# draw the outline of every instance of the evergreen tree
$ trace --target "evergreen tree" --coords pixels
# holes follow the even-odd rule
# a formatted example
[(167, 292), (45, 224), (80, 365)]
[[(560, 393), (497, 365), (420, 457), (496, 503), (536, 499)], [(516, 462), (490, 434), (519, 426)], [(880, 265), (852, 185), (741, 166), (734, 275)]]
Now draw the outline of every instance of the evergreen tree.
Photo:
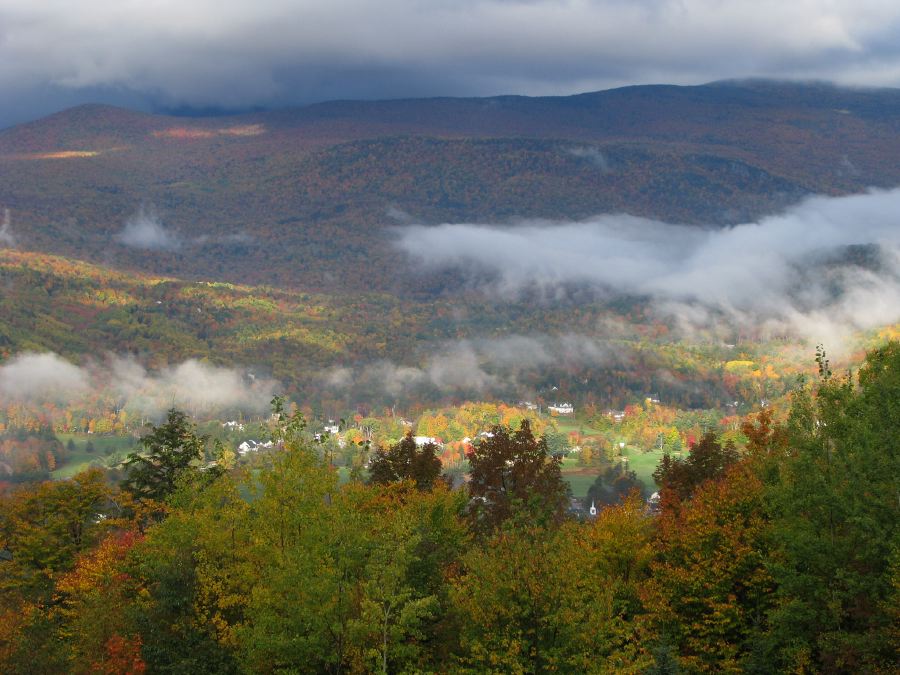
[(168, 411), (166, 422), (162, 425), (153, 427), (152, 431), (141, 439), (140, 444), (143, 452), (129, 454), (125, 464), (127, 478), (122, 485), (140, 499), (163, 500), (175, 491), (178, 479), (185, 472), (202, 459), (208, 437), (197, 435), (194, 426), (184, 413), (173, 408)]

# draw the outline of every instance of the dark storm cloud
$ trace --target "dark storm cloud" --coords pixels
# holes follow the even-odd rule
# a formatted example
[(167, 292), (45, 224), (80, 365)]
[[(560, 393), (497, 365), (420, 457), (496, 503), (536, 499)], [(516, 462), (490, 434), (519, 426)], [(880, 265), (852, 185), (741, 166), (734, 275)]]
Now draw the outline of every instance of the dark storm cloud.
[(142, 107), (215, 107), (231, 109), (339, 98), (515, 93), (561, 94), (640, 82), (698, 83), (724, 77), (763, 76), (831, 79), (850, 84), (900, 85), (900, 4), (874, 1), (684, 0), (386, 0), (377, 3), (363, 0), (245, 0), (223, 3), (210, 0), (161, 0), (151, 3), (111, 3), (104, 0), (0, 0), (0, 126), (84, 100), (100, 100)]

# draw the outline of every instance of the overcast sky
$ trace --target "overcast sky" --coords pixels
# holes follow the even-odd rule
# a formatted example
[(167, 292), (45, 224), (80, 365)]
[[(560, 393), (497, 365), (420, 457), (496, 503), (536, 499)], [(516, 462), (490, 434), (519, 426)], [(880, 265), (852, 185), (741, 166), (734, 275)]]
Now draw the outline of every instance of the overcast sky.
[(854, 85), (900, 86), (900, 2), (889, 0), (378, 0), (0, 0), (0, 128), (81, 102), (102, 101), (144, 108), (208, 107), (231, 108), (268, 107), (341, 98), (385, 98), (429, 95), (566, 94), (640, 83), (696, 84), (723, 78), (756, 76), (831, 80)]

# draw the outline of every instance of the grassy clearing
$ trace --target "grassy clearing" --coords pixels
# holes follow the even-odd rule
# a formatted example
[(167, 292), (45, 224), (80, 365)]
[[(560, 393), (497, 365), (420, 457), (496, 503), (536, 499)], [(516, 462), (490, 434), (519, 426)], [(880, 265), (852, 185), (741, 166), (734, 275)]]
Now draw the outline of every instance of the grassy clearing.
[(623, 451), (622, 455), (628, 458), (628, 468), (636, 474), (638, 479), (642, 481), (650, 492), (656, 491), (656, 487), (652, 475), (663, 455), (661, 451), (644, 452), (638, 449), (626, 447)]
[(568, 483), (573, 497), (583, 499), (587, 494), (589, 488), (593, 483), (600, 472), (600, 468), (582, 466), (579, 462), (577, 456), (571, 455), (563, 459), (561, 467), (562, 475), (563, 479)]
[[(78, 473), (87, 469), (94, 465), (106, 465), (111, 456), (118, 454), (122, 456), (133, 450), (132, 437), (116, 436), (99, 436), (83, 434), (69, 434), (61, 433), (56, 436), (66, 446), (71, 439), (76, 447), (68, 456), (66, 462), (51, 473), (51, 478), (56, 480), (70, 478)], [(86, 448), (89, 440), (94, 447), (94, 452), (88, 452)]]
[(57, 480), (70, 478), (80, 472), (89, 468), (94, 461), (98, 462), (103, 459), (103, 456), (97, 453), (87, 453), (82, 450), (71, 453), (63, 465), (51, 472), (51, 478)]
[[(626, 447), (621, 454), (628, 458), (628, 469), (635, 472), (637, 478), (643, 482), (645, 494), (650, 494), (657, 489), (652, 475), (662, 457), (662, 451), (645, 452), (639, 449)], [(564, 459), (561, 466), (563, 478), (569, 483), (573, 497), (584, 498), (590, 486), (602, 471), (599, 467), (584, 467), (578, 461), (577, 456), (569, 456)]]
[(569, 417), (553, 417), (558, 430), (563, 433), (578, 432), (588, 436), (597, 434), (600, 432), (593, 428), (588, 424), (580, 420)]
[(563, 477), (569, 485), (573, 497), (584, 500), (590, 487), (595, 481), (597, 474), (579, 473), (564, 473)]

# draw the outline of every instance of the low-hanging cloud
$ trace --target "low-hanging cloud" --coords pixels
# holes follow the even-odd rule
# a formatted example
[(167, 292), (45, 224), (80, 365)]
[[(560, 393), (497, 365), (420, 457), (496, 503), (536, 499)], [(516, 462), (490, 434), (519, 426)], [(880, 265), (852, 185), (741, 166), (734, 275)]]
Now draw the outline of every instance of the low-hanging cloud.
[[(418, 226), (401, 229), (398, 245), (425, 268), (457, 266), (490, 275), (489, 289), (504, 296), (516, 296), (524, 291), (538, 291), (546, 297), (558, 297), (567, 286), (588, 286), (601, 293), (648, 297), (660, 311), (692, 325), (719, 317), (794, 332), (813, 339), (839, 339), (842, 331), (867, 328), (900, 320), (900, 189), (839, 198), (813, 197), (781, 214), (733, 227), (710, 229), (676, 225), (625, 215), (607, 215), (580, 222), (529, 221), (512, 226), (449, 224), (434, 227)], [(853, 251), (864, 261), (851, 260)]]
[(203, 234), (189, 238), (182, 237), (178, 232), (166, 226), (153, 208), (142, 208), (127, 221), (122, 230), (115, 235), (115, 241), (127, 247), (143, 250), (178, 251), (188, 248), (219, 246), (229, 247), (253, 245), (256, 241), (254, 237), (245, 231), (241, 231), (225, 234)]
[(154, 212), (141, 209), (138, 213), (127, 221), (122, 231), (116, 235), (116, 240), (125, 246), (145, 250), (162, 250), (173, 251), (181, 248), (181, 241), (177, 234), (166, 228)]
[(115, 405), (146, 416), (156, 417), (172, 406), (197, 414), (210, 414), (227, 411), (259, 412), (266, 409), (278, 385), (268, 378), (259, 378), (246, 371), (219, 367), (193, 359), (151, 372), (133, 359), (113, 356), (81, 366), (73, 364), (57, 354), (25, 352), (0, 365), (0, 404), (11, 402), (34, 404), (49, 402), (64, 404), (90, 398), (106, 399)]
[(599, 148), (592, 146), (574, 146), (566, 149), (566, 153), (587, 161), (599, 168), (602, 173), (607, 174), (612, 172), (612, 166), (608, 158), (601, 152)]
[(28, 403), (44, 401), (63, 402), (73, 397), (84, 394), (89, 388), (91, 379), (87, 372), (53, 353), (22, 353), (0, 366), (0, 401), (16, 401)]

